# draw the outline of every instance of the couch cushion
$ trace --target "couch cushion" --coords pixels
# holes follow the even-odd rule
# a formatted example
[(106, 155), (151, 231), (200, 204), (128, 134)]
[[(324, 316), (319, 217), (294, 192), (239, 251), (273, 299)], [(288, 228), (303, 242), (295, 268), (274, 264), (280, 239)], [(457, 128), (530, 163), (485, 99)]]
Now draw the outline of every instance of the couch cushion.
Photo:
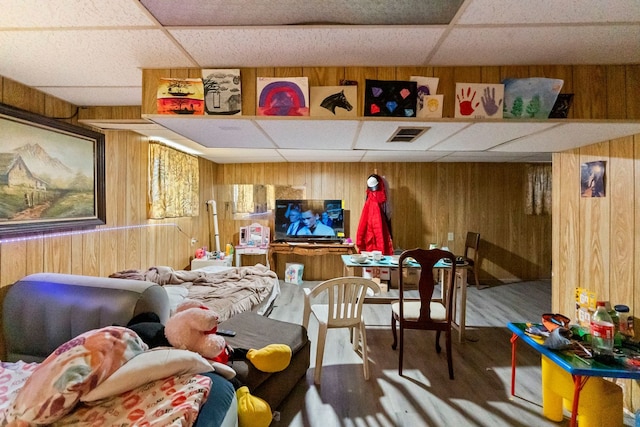
[(129, 360), (147, 349), (147, 345), (132, 331), (126, 328), (113, 326), (86, 332), (59, 347), (37, 367), (18, 394), (7, 415), (7, 421), (20, 421), (31, 424), (51, 424), (71, 411), (81, 397), (100, 384)]
[(252, 312), (245, 312), (232, 317), (219, 325), (219, 329), (236, 331), (236, 337), (226, 337), (227, 342), (232, 348), (245, 349), (259, 349), (274, 343), (288, 345), (292, 351), (291, 363), (284, 371), (273, 373), (262, 372), (248, 361), (244, 360), (229, 362), (236, 371), (238, 380), (244, 385), (248, 386), (251, 393), (267, 401), (273, 409), (277, 408), (295, 385), (305, 374), (309, 366), (310, 346), (306, 329), (301, 325), (268, 318)]

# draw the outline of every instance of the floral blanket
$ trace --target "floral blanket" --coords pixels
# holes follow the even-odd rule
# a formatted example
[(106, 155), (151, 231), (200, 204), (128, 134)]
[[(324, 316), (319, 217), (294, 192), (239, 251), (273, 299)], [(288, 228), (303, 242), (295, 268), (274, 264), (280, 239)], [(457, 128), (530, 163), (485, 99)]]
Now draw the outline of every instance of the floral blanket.
[(0, 426), (21, 427), (35, 425), (48, 425), (63, 426), (72, 425), (95, 426), (110, 425), (127, 426), (151, 424), (155, 426), (190, 426), (194, 423), (201, 405), (206, 401), (211, 387), (211, 379), (196, 373), (213, 371), (211, 365), (197, 353), (171, 348), (149, 350), (147, 345), (132, 331), (126, 328), (112, 326), (86, 332), (60, 346), (41, 363), (0, 362)]

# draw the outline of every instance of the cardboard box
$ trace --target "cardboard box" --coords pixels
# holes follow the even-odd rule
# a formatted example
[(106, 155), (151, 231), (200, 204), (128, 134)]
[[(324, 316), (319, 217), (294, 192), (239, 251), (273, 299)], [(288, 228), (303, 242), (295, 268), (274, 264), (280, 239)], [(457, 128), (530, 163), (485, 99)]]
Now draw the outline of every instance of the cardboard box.
[(590, 324), (590, 320), (591, 316), (596, 309), (596, 293), (584, 288), (575, 288), (576, 296), (576, 304), (575, 321), (581, 326), (588, 327)]
[(297, 263), (286, 263), (285, 274), (285, 283), (290, 283), (300, 285), (303, 283), (303, 275), (304, 265)]
[(370, 279), (377, 278), (383, 281), (390, 281), (390, 268), (386, 267), (362, 267), (362, 277)]
[[(418, 285), (421, 270), (418, 268), (403, 268), (403, 280), (405, 285), (411, 285), (413, 286)], [(399, 288), (399, 268), (391, 268), (390, 279), (390, 288)]]

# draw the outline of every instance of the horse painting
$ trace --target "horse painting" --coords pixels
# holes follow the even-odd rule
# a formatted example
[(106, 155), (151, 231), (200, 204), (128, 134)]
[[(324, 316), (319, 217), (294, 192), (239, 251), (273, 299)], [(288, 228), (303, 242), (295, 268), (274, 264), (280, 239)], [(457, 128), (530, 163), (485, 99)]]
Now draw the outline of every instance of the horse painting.
[(348, 101), (344, 93), (344, 89), (323, 99), (320, 106), (330, 111), (335, 115), (335, 108), (342, 108), (348, 111), (351, 111), (353, 107)]

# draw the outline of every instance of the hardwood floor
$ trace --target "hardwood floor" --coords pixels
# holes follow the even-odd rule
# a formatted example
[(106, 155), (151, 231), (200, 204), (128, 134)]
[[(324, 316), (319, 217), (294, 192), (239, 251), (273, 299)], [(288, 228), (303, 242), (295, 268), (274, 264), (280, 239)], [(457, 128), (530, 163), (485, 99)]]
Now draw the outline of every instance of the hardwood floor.
[[(473, 426), (568, 426), (568, 413), (562, 423), (551, 422), (542, 416), (539, 354), (524, 345), (518, 346), (518, 366), (515, 398), (510, 395), (511, 367), (510, 333), (506, 327), (506, 322), (537, 320), (542, 313), (550, 311), (551, 286), (549, 281), (536, 281), (500, 285), (479, 290), (472, 286), (468, 287), (467, 306), (467, 341), (458, 344), (457, 331), (453, 332), (454, 381), (448, 378), (445, 349), (438, 355), (435, 350), (435, 333), (424, 331), (405, 331), (405, 356), (403, 376), (397, 375), (398, 353), (391, 349), (390, 308), (388, 304), (366, 304), (365, 309), (371, 376), (369, 381), (364, 380), (361, 357), (351, 347), (347, 330), (328, 330), (322, 374), (322, 385), (318, 388), (313, 382), (317, 325), (312, 317), (309, 326), (309, 336), (312, 341), (311, 362), (305, 381), (300, 382), (279, 410), (279, 421), (275, 420), (271, 426), (312, 427), (337, 427), (366, 426), (370, 427)], [(281, 282), (282, 291), (270, 317), (296, 323), (302, 323), (303, 303), (303, 287), (311, 287), (319, 282), (306, 282), (301, 286)], [(625, 414), (625, 426), (634, 426), (633, 417)]]

